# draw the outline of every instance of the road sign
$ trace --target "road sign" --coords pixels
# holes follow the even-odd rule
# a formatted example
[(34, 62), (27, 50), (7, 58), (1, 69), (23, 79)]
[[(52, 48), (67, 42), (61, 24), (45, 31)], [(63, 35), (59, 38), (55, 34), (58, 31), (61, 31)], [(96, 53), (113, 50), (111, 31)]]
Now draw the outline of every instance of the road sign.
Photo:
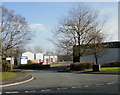
[(24, 56), (22, 56), (21, 58), (20, 56), (21, 62), (21, 64), (27, 64), (28, 62), (28, 57)]

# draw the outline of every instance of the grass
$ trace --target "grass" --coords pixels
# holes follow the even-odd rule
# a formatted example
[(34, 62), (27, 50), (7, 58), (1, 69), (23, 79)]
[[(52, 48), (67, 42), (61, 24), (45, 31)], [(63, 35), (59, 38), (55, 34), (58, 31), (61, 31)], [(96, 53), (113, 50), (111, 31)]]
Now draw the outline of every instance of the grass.
[(12, 69), (12, 71), (20, 71), (25, 70), (27, 69)]
[(57, 64), (59, 63), (55, 64), (49, 64), (53, 66), (61, 65), (62, 64)]
[(16, 73), (10, 72), (0, 72), (0, 80), (8, 79), (12, 78), (16, 76)]
[[(101, 68), (100, 72), (112, 72), (110, 73), (115, 72), (120, 72), (120, 67), (105, 67)], [(91, 72), (93, 70), (91, 69), (85, 69), (87, 70), (79, 71), (74, 71), (68, 70), (71, 72), (77, 73), (84, 72)]]
[(120, 72), (120, 67), (105, 67), (101, 68), (101, 71), (108, 72)]

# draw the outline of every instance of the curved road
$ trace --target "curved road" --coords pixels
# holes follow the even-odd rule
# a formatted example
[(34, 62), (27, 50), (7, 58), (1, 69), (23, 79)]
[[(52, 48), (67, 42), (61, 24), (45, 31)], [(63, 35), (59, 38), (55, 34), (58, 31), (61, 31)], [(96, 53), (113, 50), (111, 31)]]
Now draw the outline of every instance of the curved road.
[(35, 79), (30, 82), (23, 84), (14, 86), (6, 87), (3, 88), (3, 93), (62, 93), (68, 93), (66, 92), (73, 93), (118, 93), (118, 75), (96, 74), (81, 74), (69, 73), (57, 72), (57, 71), (62, 69), (66, 67), (61, 66), (59, 67), (53, 67), (49, 69), (45, 70), (36, 70), (26, 71), (35, 77)]

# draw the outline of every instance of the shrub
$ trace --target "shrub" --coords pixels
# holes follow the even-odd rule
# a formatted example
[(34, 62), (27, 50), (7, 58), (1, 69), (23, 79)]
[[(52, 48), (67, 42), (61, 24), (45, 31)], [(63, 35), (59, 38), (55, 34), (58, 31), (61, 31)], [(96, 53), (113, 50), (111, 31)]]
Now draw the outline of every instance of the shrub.
[(110, 63), (105, 63), (100, 66), (102, 67), (120, 67), (120, 62), (108, 62)]
[(72, 70), (79, 71), (80, 70), (91, 69), (92, 67), (95, 63), (91, 62), (75, 62), (77, 63), (72, 63), (70, 66), (71, 71)]
[(2, 60), (2, 72), (7, 72), (12, 70), (12, 66), (9, 62), (4, 60), (3, 62)]

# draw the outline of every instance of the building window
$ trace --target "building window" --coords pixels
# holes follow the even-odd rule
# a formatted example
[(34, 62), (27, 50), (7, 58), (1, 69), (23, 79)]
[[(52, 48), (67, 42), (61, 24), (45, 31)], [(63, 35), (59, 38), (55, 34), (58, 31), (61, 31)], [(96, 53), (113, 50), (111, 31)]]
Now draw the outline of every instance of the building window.
[(46, 63), (49, 63), (49, 59), (46, 59)]
[(51, 62), (53, 62), (53, 58), (51, 58)]
[(41, 62), (41, 59), (39, 59), (39, 62)]

